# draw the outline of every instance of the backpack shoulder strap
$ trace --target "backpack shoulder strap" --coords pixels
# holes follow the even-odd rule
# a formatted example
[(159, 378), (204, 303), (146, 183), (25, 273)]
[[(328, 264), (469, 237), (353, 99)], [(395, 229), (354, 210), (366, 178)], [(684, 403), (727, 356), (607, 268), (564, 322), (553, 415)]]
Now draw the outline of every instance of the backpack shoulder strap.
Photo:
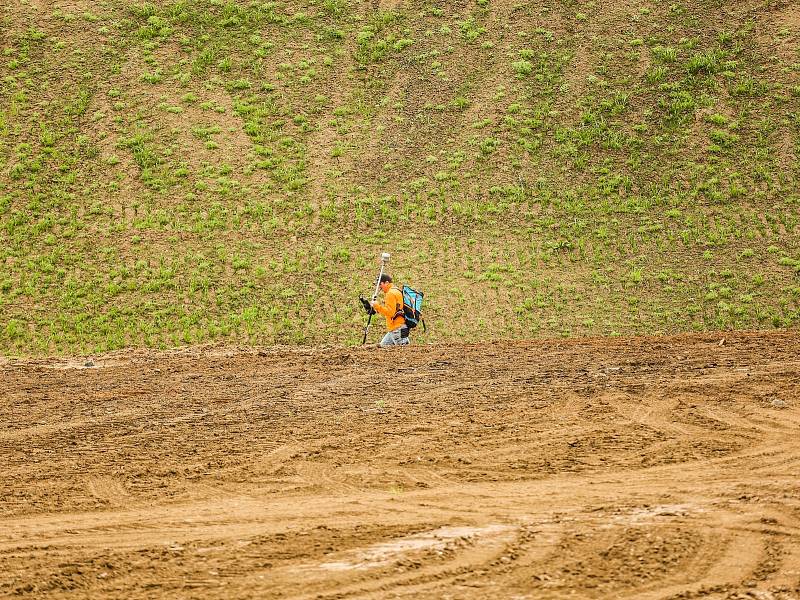
[(393, 317), (395, 319), (401, 316), (405, 317), (404, 316), (404, 300), (403, 293), (396, 287), (389, 291), (391, 293), (396, 291), (399, 297), (398, 302), (397, 309)]

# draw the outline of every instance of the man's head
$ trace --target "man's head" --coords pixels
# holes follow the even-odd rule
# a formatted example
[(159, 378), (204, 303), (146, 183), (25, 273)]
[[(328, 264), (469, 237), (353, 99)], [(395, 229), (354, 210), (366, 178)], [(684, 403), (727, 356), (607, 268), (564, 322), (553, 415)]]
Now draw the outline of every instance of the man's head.
[(387, 274), (382, 274), (380, 278), (380, 283), (379, 285), (382, 292), (386, 293), (391, 286), (392, 282), (392, 277)]

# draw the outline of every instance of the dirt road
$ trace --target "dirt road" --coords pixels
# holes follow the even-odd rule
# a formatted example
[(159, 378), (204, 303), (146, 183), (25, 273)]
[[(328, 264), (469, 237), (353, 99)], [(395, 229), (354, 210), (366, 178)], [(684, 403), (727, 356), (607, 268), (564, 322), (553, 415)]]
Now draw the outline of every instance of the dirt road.
[(794, 332), (686, 336), (672, 338), (579, 340), (382, 350), (257, 350), (212, 348), (166, 353), (140, 351), (102, 356), (86, 367), (83, 360), (4, 360), (0, 373), (0, 596), (154, 598), (654, 598), (800, 598), (800, 337)]

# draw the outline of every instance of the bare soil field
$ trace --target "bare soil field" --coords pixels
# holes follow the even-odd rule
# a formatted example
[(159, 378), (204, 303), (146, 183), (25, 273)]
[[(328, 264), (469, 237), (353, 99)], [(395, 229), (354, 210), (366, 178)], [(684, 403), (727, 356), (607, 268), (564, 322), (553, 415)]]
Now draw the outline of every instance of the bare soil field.
[(796, 332), (703, 334), (663, 338), (561, 340), (395, 349), (257, 349), (210, 347), (170, 352), (132, 351), (85, 359), (3, 360), (0, 369), (0, 597), (237, 598), (800, 598), (800, 339)]

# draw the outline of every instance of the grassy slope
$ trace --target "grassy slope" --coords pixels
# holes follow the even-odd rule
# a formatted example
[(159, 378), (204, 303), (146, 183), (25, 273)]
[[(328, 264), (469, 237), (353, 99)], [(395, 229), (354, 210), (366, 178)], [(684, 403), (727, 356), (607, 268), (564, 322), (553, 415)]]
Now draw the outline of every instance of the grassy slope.
[(380, 250), (394, 252), (393, 273), (428, 292), (429, 340), (659, 332), (700, 329), (790, 326), (800, 320), (800, 191), (797, 183), (800, 134), (800, 8), (790, 2), (704, 0), (675, 2), (563, 0), (516, 4), (498, 0), (431, 2), (226, 2), (213, 0), (141, 3), (118, 0), (45, 2), (12, 0), (0, 17), (0, 351), (24, 353), (89, 352), (131, 345), (170, 345), (224, 339), (262, 343), (355, 342), (364, 323), (354, 296), (370, 287)]

